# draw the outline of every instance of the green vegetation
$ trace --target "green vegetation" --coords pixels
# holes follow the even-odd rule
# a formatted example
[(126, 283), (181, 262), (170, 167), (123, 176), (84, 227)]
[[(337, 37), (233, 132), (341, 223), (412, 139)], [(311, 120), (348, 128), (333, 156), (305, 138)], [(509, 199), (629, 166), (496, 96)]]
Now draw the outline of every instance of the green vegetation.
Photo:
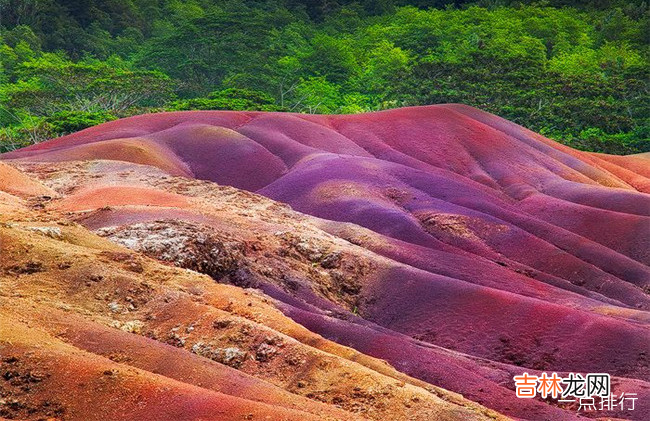
[(354, 113), (411, 105), (460, 102), (492, 112), (579, 149), (622, 154), (650, 151), (650, 12), (646, 3), (638, 1), (524, 1), (324, 0), (112, 0), (108, 1), (0, 0), (0, 151), (9, 150), (120, 117), (164, 110), (217, 109), (283, 111), (315, 113)]

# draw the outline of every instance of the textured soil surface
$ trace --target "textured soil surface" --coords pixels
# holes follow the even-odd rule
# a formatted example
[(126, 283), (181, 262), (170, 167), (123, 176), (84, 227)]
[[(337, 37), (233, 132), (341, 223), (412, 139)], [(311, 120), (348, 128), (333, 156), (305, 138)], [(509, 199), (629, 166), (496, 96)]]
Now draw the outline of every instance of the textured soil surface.
[[(245, 112), (190, 112), (147, 115), (111, 122), (0, 157), (0, 183), (0, 417), (11, 419), (325, 419), (466, 420), (510, 417), (533, 420), (570, 420), (596, 416), (638, 420), (650, 418), (650, 197), (650, 156), (609, 156), (575, 151), (492, 115), (460, 105), (442, 105), (345, 116), (322, 116)], [(588, 413), (552, 401), (516, 399), (512, 376), (524, 372), (606, 372), (612, 374), (614, 393), (638, 393), (636, 409)]]

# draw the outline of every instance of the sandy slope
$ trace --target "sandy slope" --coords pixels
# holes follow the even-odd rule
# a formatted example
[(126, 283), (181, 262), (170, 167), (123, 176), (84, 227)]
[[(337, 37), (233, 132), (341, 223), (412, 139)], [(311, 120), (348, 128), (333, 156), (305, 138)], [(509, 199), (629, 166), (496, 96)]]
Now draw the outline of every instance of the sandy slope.
[(0, 415), (12, 419), (112, 420), (207, 419), (221, 420), (260, 419), (313, 420), (328, 419), (488, 419), (499, 415), (455, 395), (399, 373), (386, 364), (318, 337), (280, 313), (271, 299), (258, 292), (216, 283), (205, 275), (160, 264), (99, 237), (43, 204), (43, 196), (20, 198), (0, 195), (0, 365)]
[[(286, 334), (287, 316), (311, 331), (363, 353), (352, 356), (328, 341), (325, 350), (394, 377), (396, 373), (364, 355), (385, 359), (402, 373), (452, 391), (511, 416), (526, 419), (574, 419), (576, 412), (546, 402), (514, 398), (511, 376), (525, 371), (607, 371), (616, 377), (615, 390), (639, 393), (638, 408), (607, 415), (640, 420), (650, 415), (648, 345), (650, 202), (646, 156), (617, 157), (577, 152), (502, 119), (465, 106), (447, 105), (402, 109), (352, 116), (315, 116), (269, 113), (209, 112), (164, 113), (119, 120), (3, 156), (26, 173), (38, 178), (51, 193), (27, 200), (26, 222), (50, 215), (57, 220), (73, 220), (107, 238), (149, 256), (210, 275), (222, 283), (257, 288), (276, 300), (268, 304), (286, 315), (260, 324)], [(322, 373), (309, 377), (320, 384), (316, 389), (290, 382), (295, 366), (263, 368), (272, 361), (263, 356), (253, 364), (229, 353), (228, 364), (311, 401), (323, 401), (366, 416), (384, 416), (376, 389), (368, 395)], [(199, 342), (172, 340), (173, 344), (224, 363), (224, 352), (215, 352), (214, 337), (191, 324), (194, 316), (208, 310), (186, 303), (155, 310), (161, 315), (138, 329), (154, 340), (168, 342), (173, 328), (202, 335)], [(398, 410), (392, 395), (386, 406), (412, 420), (425, 410), (409, 402)], [(276, 343), (256, 342), (245, 332), (239, 338), (255, 349), (277, 349)], [(6, 205), (18, 216), (17, 197), (5, 195)], [(312, 216), (301, 214), (282, 204), (238, 189), (254, 191)], [(314, 345), (301, 335), (299, 342)]]

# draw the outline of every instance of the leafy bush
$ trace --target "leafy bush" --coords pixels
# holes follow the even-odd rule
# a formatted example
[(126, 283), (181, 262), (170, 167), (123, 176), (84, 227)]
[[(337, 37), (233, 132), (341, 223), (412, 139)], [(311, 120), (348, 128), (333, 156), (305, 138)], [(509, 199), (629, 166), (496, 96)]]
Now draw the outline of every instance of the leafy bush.
[(295, 0), (231, 1), (209, 0), (182, 2), (176, 0), (83, 2), (73, 9), (63, 0), (21, 2), (0, 0), (0, 126), (2, 142), (33, 142), (50, 133), (66, 132), (112, 118), (152, 111), (197, 109), (285, 111), (312, 113), (354, 113), (408, 105), (460, 102), (489, 111), (576, 147), (587, 150), (632, 153), (649, 151), (650, 67), (650, 10), (643, 0), (586, 1), (548, 0), (537, 2), (502, 0), (451, 1), (395, 0)]
[(50, 125), (46, 123), (43, 119), (33, 118), (19, 125), (0, 127), (0, 153), (2, 153), (39, 143), (55, 136), (55, 134), (51, 129)]
[(58, 134), (67, 134), (82, 130), (89, 127), (109, 121), (114, 120), (117, 118), (112, 114), (105, 112), (68, 111), (62, 111), (56, 113), (45, 119), (45, 122), (49, 124), (51, 131)]
[(547, 136), (567, 145), (580, 150), (619, 155), (633, 154), (642, 151), (650, 151), (650, 133), (647, 128), (639, 128), (638, 132), (609, 134), (597, 128), (592, 128), (583, 129), (577, 136), (569, 132), (561, 133), (556, 132), (545, 133)]
[(177, 101), (165, 108), (171, 111), (188, 110), (234, 110), (241, 111), (248, 110), (271, 111), (276, 111), (281, 109), (275, 105), (275, 100), (269, 95), (263, 92), (243, 89), (230, 88), (220, 91), (211, 92), (206, 98), (196, 98), (187, 100)]

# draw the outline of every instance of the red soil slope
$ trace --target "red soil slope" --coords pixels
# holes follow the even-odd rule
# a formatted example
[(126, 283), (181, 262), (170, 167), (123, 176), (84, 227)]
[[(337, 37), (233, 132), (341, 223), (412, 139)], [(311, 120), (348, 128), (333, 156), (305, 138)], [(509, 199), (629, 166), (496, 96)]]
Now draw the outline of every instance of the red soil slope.
[[(427, 419), (488, 421), (505, 417), (453, 394), (398, 372), (382, 362), (326, 340), (282, 315), (265, 295), (255, 291), (219, 284), (199, 273), (167, 266), (118, 246), (63, 218), (50, 197), (30, 196), (25, 199), (0, 195), (0, 416), (4, 419), (51, 420), (332, 420)], [(170, 251), (174, 241), (162, 245)]]
[[(155, 221), (177, 219), (191, 225), (175, 229), (197, 231), (232, 242), (244, 242), (242, 231), (253, 230), (243, 253), (231, 256), (233, 261), (249, 261), (245, 271), (210, 267), (191, 267), (226, 282), (259, 288), (278, 300), (281, 311), (317, 334), (387, 361), (404, 373), (456, 392), (513, 417), (529, 419), (573, 419), (575, 413), (540, 401), (526, 401), (513, 397), (511, 375), (525, 371), (608, 372), (617, 378), (615, 388), (640, 394), (637, 409), (608, 414), (623, 418), (644, 419), (650, 416), (649, 311), (650, 268), (650, 185), (647, 156), (617, 157), (575, 151), (490, 114), (462, 105), (441, 105), (344, 116), (323, 116), (245, 112), (192, 112), (146, 115), (112, 122), (2, 156), (43, 177), (45, 183), (67, 197), (48, 205), (53, 210), (74, 211), (76, 220), (118, 242), (161, 259), (192, 266), (189, 260), (142, 244), (158, 239), (168, 226)], [(306, 219), (313, 230), (296, 240), (291, 234), (300, 226), (283, 219), (290, 211), (267, 205), (245, 206), (236, 212), (270, 224), (266, 229), (247, 220), (233, 221), (233, 211), (199, 185), (168, 181), (178, 174), (256, 192), (320, 219)], [(97, 163), (84, 167), (76, 177), (55, 174), (34, 162), (59, 162), (83, 159), (105, 159), (155, 166), (161, 171), (131, 164)], [(293, 251), (270, 252), (278, 241), (291, 245)], [(327, 233), (339, 242), (336, 250), (326, 243)], [(305, 261), (296, 267), (284, 268), (292, 258)], [(139, 154), (131, 153), (136, 138)], [(208, 252), (197, 246), (197, 257)]]
[(54, 191), (33, 180), (19, 171), (10, 166), (0, 162), (0, 192), (10, 195), (22, 197), (37, 195), (55, 195)]

